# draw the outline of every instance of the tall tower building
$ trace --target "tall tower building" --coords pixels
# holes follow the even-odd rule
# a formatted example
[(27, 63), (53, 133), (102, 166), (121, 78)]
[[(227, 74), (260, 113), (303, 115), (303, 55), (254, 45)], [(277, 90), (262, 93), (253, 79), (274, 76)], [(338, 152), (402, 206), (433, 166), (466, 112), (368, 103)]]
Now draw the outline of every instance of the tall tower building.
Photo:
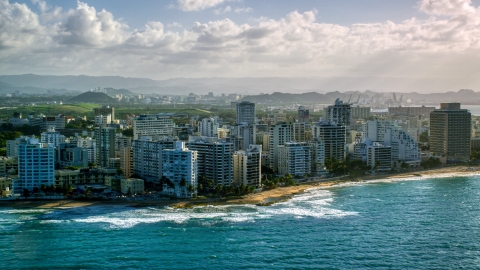
[(311, 173), (311, 146), (305, 143), (287, 142), (283, 146), (279, 146), (278, 173), (283, 175), (288, 174), (295, 176), (303, 176), (307, 175)]
[(219, 124), (216, 119), (212, 117), (213, 118), (207, 118), (201, 119), (203, 120), (198, 123), (198, 130), (200, 134), (201, 132), (201, 136), (212, 137), (216, 137), (218, 136), (218, 132)]
[(97, 151), (96, 150), (97, 157), (96, 159), (100, 167), (109, 167), (109, 163), (111, 158), (116, 158), (116, 130), (114, 127), (110, 127), (106, 125), (102, 125), (95, 130), (95, 136)]
[(13, 181), (13, 194), (22, 194), (23, 190), (27, 189), (31, 192), (35, 187), (40, 188), (42, 185), (49, 186), (54, 184), (55, 154), (55, 149), (53, 144), (40, 143), (38, 139), (31, 138), (26, 139), (26, 143), (22, 143), (18, 145), (18, 178)]
[(60, 133), (55, 131), (55, 127), (54, 126), (50, 126), (47, 130), (46, 132), (42, 132), (41, 135), (41, 143), (45, 143), (52, 144), (56, 147), (58, 147), (60, 144), (65, 142), (65, 136), (61, 135), (60, 134)]
[(274, 171), (278, 171), (278, 155), (279, 157), (278, 147), (283, 145), (287, 142), (293, 141), (294, 139), (293, 121), (290, 120), (286, 122), (280, 122), (275, 125), (270, 127), (270, 141), (269, 139), (270, 147), (270, 168), (274, 170)]
[(335, 104), (327, 107), (324, 111), (325, 113), (325, 119), (340, 126), (349, 126), (351, 121), (351, 104), (347, 103), (345, 103), (339, 99), (336, 99)]
[(236, 104), (237, 114), (236, 123), (238, 124), (242, 123), (251, 124), (255, 124), (255, 103), (253, 103), (246, 101), (242, 101), (242, 102)]
[(313, 138), (317, 138), (324, 142), (325, 155), (325, 159), (335, 158), (338, 160), (345, 160), (345, 151), (346, 137), (345, 126), (339, 125), (329, 122), (320, 122), (312, 127)]
[(446, 162), (453, 162), (466, 161), (470, 159), (471, 120), (471, 113), (465, 109), (461, 109), (461, 103), (440, 103), (440, 109), (433, 110), (430, 114), (430, 150), (432, 154), (446, 157)]
[(205, 176), (208, 180), (213, 180), (215, 185), (219, 184), (224, 185), (231, 185), (233, 181), (233, 144), (221, 141), (213, 140), (215, 141), (208, 141), (201, 138), (200, 139), (191, 141), (188, 144), (188, 148), (198, 152), (198, 176)]
[(303, 123), (309, 124), (310, 120), (309, 110), (304, 107), (305, 106), (300, 106), (298, 109), (298, 122)]
[(145, 136), (138, 140), (133, 140), (133, 156), (134, 158), (133, 173), (145, 179), (150, 182), (159, 181), (163, 174), (162, 151), (165, 149), (173, 149), (173, 141), (153, 141), (149, 136)]

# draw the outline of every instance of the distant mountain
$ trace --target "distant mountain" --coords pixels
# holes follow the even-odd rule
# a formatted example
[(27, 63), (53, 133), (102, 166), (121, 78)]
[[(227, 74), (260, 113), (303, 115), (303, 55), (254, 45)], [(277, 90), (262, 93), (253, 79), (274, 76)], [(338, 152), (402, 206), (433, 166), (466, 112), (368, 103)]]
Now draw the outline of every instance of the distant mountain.
[[(477, 79), (449, 78), (411, 78), (389, 77), (313, 77), (305, 78), (291, 77), (287, 78), (273, 77), (256, 78), (252, 77), (240, 78), (175, 78), (164, 80), (155, 80), (143, 78), (129, 78), (117, 76), (48, 76), (29, 74), (23, 75), (6, 75), (0, 76), (0, 82), (7, 84), (3, 89), (13, 89), (10, 87), (33, 87), (39, 91), (47, 91), (44, 89), (64, 89), (78, 91), (86, 91), (93, 88), (105, 88), (118, 89), (109, 94), (114, 95), (115, 93), (129, 95), (127, 91), (146, 94), (151, 93), (169, 95), (187, 95), (191, 93), (202, 95), (212, 92), (216, 95), (236, 93), (246, 96), (261, 94), (286, 93), (295, 94), (311, 92), (325, 94), (338, 92), (349, 93), (356, 91), (370, 91), (374, 93), (403, 93), (410, 98), (428, 99), (430, 97), (420, 93), (434, 93), (434, 97), (443, 100), (445, 96), (451, 95), (457, 89), (480, 89), (480, 75)], [(464, 91), (456, 94), (455, 98), (469, 97), (477, 99), (476, 95)], [(33, 92), (34, 88), (23, 90), (26, 92)], [(2, 90), (0, 85), (0, 92), (12, 90)]]
[(116, 76), (104, 76), (98, 77), (81, 75), (79, 76), (51, 76), (28, 74), (22, 75), (6, 75), (0, 76), (0, 81), (11, 85), (20, 87), (25, 86), (31, 86), (43, 88), (50, 88), (61, 89), (63, 88), (71, 90), (80, 90), (84, 91), (99, 87), (104, 88), (108, 87), (121, 89), (130, 88), (141, 86), (156, 86), (158, 82), (150, 79), (134, 78), (128, 78)]
[(421, 94), (415, 92), (409, 93), (396, 93), (395, 98), (393, 93), (382, 93), (371, 91), (351, 91), (342, 93), (337, 91), (323, 94), (316, 92), (310, 92), (299, 94), (283, 93), (277, 92), (270, 94), (266, 94), (246, 96), (241, 100), (257, 103), (268, 104), (279, 104), (283, 103), (288, 104), (294, 103), (303, 104), (331, 104), (338, 98), (343, 101), (355, 103), (361, 100), (374, 101), (382, 103), (387, 103), (392, 106), (396, 106), (401, 103), (406, 105), (410, 101), (435, 103), (437, 104), (443, 102), (458, 102), (466, 104), (480, 104), (480, 93), (469, 89), (462, 89), (456, 92)]
[(110, 104), (118, 102), (113, 98), (107, 95), (108, 94), (93, 92), (86, 92), (67, 100), (67, 102), (76, 103), (91, 103), (106, 104)]
[(119, 89), (109, 88), (105, 88), (106, 92), (106, 94), (112, 96), (122, 94), (120, 95), (130, 96), (135, 94), (126, 89)]

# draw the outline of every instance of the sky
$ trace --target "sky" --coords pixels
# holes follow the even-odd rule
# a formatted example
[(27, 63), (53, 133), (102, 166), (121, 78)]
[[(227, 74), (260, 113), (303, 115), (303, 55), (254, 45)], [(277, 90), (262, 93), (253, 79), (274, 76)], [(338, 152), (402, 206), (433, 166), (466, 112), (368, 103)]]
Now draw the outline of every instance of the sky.
[(450, 78), (454, 80), (476, 80), (480, 71), (480, 0), (295, 0), (177, 0), (163, 1), (145, 0), (141, 1), (121, 0), (111, 1), (99, 0), (85, 1), (55, 0), (50, 1), (36, 0), (0, 0), (0, 74), (80, 75), (103, 76), (107, 75), (161, 79), (186, 77), (191, 78), (214, 77), (385, 77), (408, 78)]

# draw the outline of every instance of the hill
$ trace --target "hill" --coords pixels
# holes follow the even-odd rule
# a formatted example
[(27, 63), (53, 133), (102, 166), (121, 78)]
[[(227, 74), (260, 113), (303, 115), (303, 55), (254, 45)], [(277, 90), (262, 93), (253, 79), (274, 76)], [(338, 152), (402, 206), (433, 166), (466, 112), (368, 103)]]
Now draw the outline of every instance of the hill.
[(106, 104), (110, 104), (118, 102), (113, 98), (103, 93), (91, 92), (85, 92), (68, 100), (68, 102), (75, 103), (89, 103)]

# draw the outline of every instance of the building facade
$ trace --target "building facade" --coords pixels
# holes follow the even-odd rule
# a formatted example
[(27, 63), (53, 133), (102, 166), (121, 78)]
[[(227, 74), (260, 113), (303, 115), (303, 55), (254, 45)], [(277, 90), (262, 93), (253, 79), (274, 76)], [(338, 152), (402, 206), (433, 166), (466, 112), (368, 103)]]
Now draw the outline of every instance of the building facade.
[(234, 165), (234, 179), (233, 183), (238, 186), (243, 184), (244, 185), (259, 187), (261, 186), (261, 161), (262, 149), (261, 145), (250, 145), (245, 151), (241, 150), (234, 153), (233, 159)]
[(239, 124), (243, 123), (248, 124), (255, 124), (255, 103), (250, 102), (246, 101), (242, 101), (236, 105), (237, 112), (236, 123)]
[(197, 151), (190, 150), (185, 146), (185, 142), (175, 142), (174, 149), (167, 149), (162, 151), (163, 176), (169, 179), (174, 184), (174, 188), (172, 189), (165, 185), (163, 190), (171, 195), (181, 198), (190, 198), (196, 194), (198, 184), (197, 180), (198, 176), (198, 168)]

